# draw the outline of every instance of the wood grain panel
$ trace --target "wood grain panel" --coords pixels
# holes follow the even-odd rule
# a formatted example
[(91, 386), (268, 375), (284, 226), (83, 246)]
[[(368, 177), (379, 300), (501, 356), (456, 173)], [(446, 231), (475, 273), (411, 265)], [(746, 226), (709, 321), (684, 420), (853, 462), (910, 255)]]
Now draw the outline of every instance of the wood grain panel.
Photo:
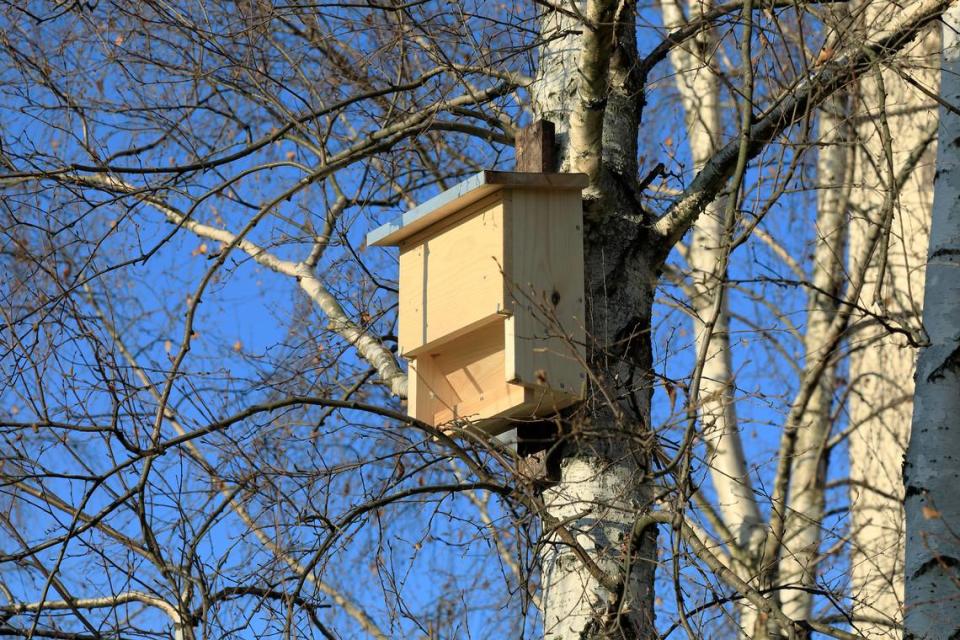
[(578, 192), (513, 189), (504, 195), (505, 223), (507, 227), (507, 261), (510, 266), (507, 282), (508, 299), (513, 315), (506, 327), (507, 377), (525, 385), (551, 388), (557, 391), (580, 396), (585, 377), (582, 361), (584, 356), (584, 284), (582, 236), (582, 203)]
[(505, 309), (504, 285), (500, 266), (503, 262), (503, 206), (498, 195), (477, 203), (448, 224), (430, 229), (404, 243), (400, 257), (400, 290), (399, 345), (402, 354), (416, 353), (419, 347), (456, 335), (465, 328), (486, 323)]

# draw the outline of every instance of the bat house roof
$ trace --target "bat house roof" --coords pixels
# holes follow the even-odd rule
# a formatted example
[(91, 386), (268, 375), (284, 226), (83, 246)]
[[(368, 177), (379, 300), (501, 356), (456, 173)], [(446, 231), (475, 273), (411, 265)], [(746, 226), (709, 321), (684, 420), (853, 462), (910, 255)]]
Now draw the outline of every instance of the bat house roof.
[(490, 171), (484, 170), (406, 212), (389, 222), (369, 232), (366, 237), (366, 245), (371, 246), (395, 246), (405, 239), (488, 195), (504, 189), (514, 188), (556, 190), (581, 190), (588, 185), (588, 176), (580, 173), (538, 173)]

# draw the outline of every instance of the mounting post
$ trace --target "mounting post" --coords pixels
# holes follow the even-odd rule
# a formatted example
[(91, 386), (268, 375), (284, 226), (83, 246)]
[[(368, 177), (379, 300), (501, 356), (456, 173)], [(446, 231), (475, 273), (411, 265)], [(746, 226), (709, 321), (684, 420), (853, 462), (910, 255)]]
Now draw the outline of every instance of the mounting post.
[(519, 131), (515, 141), (516, 170), (520, 172), (549, 173), (556, 171), (556, 157), (555, 128), (554, 123), (544, 120), (539, 120)]

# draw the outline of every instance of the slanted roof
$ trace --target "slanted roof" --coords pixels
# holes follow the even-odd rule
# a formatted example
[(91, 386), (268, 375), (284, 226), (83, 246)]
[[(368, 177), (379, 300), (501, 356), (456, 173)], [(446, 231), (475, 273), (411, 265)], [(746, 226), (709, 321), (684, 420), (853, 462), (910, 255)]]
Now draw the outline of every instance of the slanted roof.
[(415, 233), (433, 224), (490, 194), (505, 188), (565, 190), (581, 190), (588, 185), (588, 176), (578, 173), (542, 173), (482, 171), (475, 175), (419, 205), (367, 234), (366, 240), (367, 246), (394, 246)]

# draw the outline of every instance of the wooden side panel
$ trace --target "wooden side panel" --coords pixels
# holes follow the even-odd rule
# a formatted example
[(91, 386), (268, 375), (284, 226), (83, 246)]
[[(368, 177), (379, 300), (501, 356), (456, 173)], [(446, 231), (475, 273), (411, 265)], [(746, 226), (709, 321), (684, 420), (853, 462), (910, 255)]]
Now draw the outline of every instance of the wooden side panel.
[(511, 189), (504, 191), (505, 223), (507, 227), (507, 286), (509, 304), (513, 314), (506, 324), (506, 378), (531, 387), (544, 387), (580, 398), (585, 380), (583, 365), (585, 332), (584, 325), (584, 276), (582, 234), (582, 204), (579, 192)]
[(440, 340), (469, 326), (482, 324), (505, 309), (504, 286), (500, 268), (504, 261), (503, 230), (504, 211), (499, 193), (469, 206), (463, 213), (425, 230), (402, 244), (400, 257), (399, 344), (401, 354), (407, 354), (426, 344)]
[(416, 370), (417, 388), (415, 400), (411, 400), (411, 415), (437, 426), (457, 420), (480, 421), (509, 412), (526, 401), (525, 388), (507, 383), (504, 377), (504, 322), (496, 322), (446, 344), (437, 354), (421, 354), (410, 365), (411, 370)]
[(430, 410), (430, 393), (423, 380), (419, 375), (417, 361), (410, 361), (408, 368), (408, 384), (407, 407), (407, 415), (411, 417), (427, 423), (432, 424), (432, 413)]

